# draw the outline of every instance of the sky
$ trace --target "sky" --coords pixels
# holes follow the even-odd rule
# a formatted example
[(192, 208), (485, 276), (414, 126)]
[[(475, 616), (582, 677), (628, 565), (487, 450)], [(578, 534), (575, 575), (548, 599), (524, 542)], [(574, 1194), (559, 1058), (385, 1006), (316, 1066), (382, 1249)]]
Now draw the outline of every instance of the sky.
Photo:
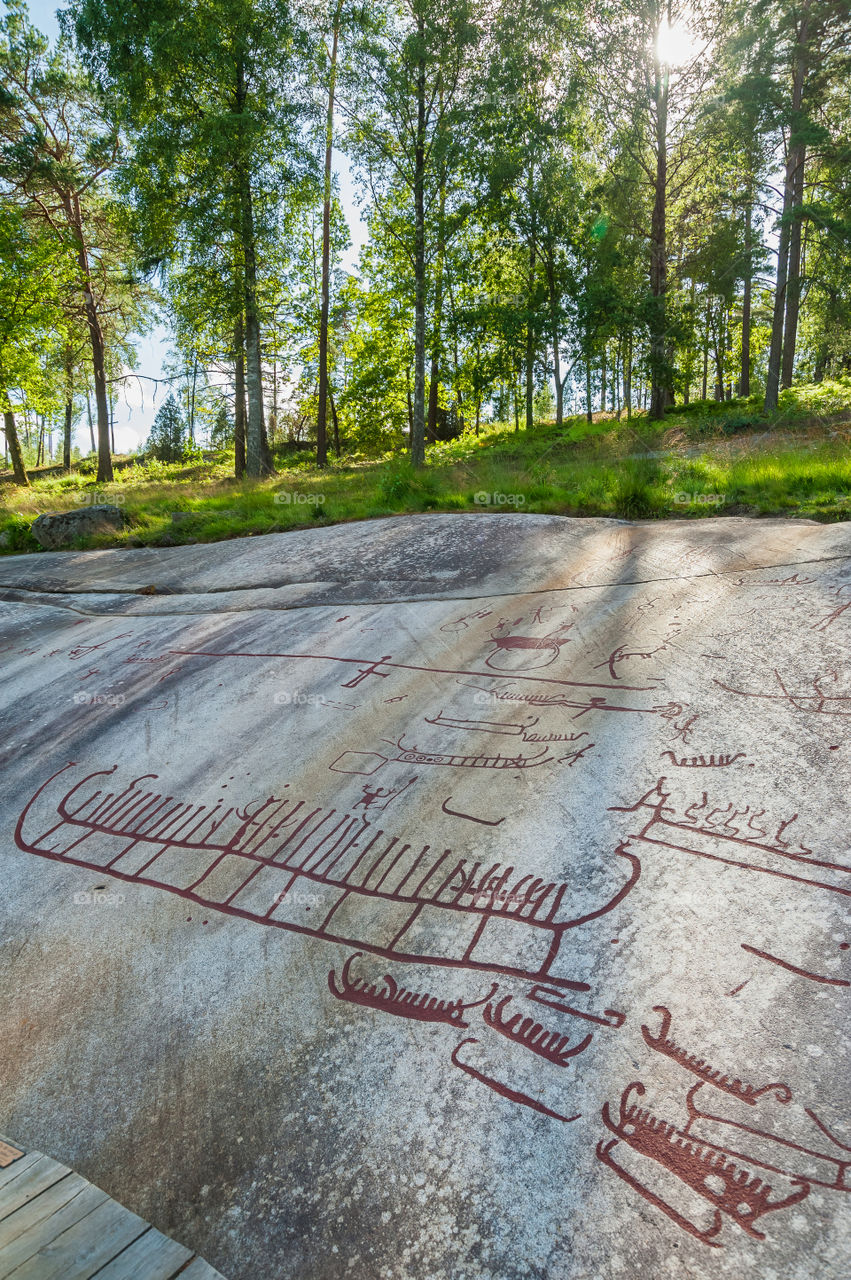
[[(155, 325), (150, 332), (138, 338), (136, 344), (138, 360), (135, 372), (144, 377), (129, 379), (123, 383), (115, 406), (114, 429), (116, 452), (125, 452), (139, 447), (147, 437), (157, 408), (167, 396), (167, 388), (146, 380), (163, 376), (163, 365), (169, 354), (169, 333), (162, 325)], [(351, 271), (356, 267), (360, 250), (368, 235), (356, 204), (351, 173), (345, 157), (335, 152), (334, 163), (339, 182), (340, 199), (348, 220), (352, 244), (342, 263), (344, 269)], [(57, 38), (59, 31), (56, 15), (57, 7), (52, 0), (29, 0), (28, 6), (31, 22), (53, 41)], [(84, 417), (75, 429), (75, 443), (88, 453), (88, 428)], [(54, 446), (60, 447), (57, 434), (54, 438)]]

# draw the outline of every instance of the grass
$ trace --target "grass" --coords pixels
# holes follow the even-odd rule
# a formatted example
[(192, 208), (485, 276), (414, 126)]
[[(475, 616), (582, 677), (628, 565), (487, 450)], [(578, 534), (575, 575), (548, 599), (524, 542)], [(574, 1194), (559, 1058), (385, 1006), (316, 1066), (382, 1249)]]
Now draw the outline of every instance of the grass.
[(503, 424), (484, 425), (480, 436), (470, 435), (429, 448), (427, 469), (417, 471), (402, 457), (365, 458), (355, 454), (319, 471), (306, 453), (281, 459), (277, 476), (257, 483), (232, 478), (232, 458), (223, 452), (184, 464), (168, 465), (129, 460), (110, 485), (98, 485), (91, 474), (35, 476), (28, 491), (0, 479), (0, 552), (11, 554), (39, 549), (29, 525), (43, 511), (68, 510), (93, 501), (118, 503), (126, 513), (126, 529), (112, 537), (90, 538), (76, 546), (164, 546), (222, 539), (409, 512), (494, 510), (633, 519), (696, 518), (725, 514), (798, 516), (827, 521), (851, 519), (851, 378), (784, 392), (778, 413), (769, 420), (757, 398), (726, 403), (700, 402), (652, 424), (638, 414), (630, 424), (599, 414), (590, 425), (583, 417), (569, 419), (559, 428), (541, 423), (528, 433)]

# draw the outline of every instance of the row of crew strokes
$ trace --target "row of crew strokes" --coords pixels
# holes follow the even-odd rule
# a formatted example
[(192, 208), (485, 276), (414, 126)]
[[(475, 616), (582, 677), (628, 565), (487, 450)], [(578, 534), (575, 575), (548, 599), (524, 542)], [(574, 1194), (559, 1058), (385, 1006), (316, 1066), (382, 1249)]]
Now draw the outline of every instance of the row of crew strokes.
[(91, 773), (68, 788), (67, 766), (42, 785), (22, 812), (15, 835), (20, 848), (47, 858), (86, 866), (122, 879), (153, 885), (229, 914), (337, 942), (389, 958), (552, 980), (568, 988), (587, 989), (587, 984), (549, 975), (565, 931), (610, 911), (629, 893), (641, 873), (638, 857), (619, 848), (615, 850), (623, 881), (577, 911), (567, 884), (497, 863), (474, 862), (447, 849), (413, 846), (376, 828), (364, 817), (272, 797), (242, 809), (182, 803), (142, 786), (152, 775), (136, 779), (124, 790), (104, 792), (95, 781), (111, 778), (116, 767)]
[[(813, 1185), (835, 1191), (849, 1191), (848, 1172), (851, 1162), (851, 1149), (843, 1145), (811, 1109), (804, 1108), (812, 1136), (805, 1143), (731, 1116), (720, 1115), (698, 1100), (703, 1090), (714, 1089), (754, 1111), (763, 1100), (772, 1100), (784, 1109), (792, 1100), (792, 1089), (782, 1081), (755, 1085), (712, 1066), (706, 1059), (683, 1047), (669, 1035), (673, 1016), (664, 1005), (654, 1008), (663, 1020), (657, 1033), (644, 1024), (641, 1029), (646, 1044), (698, 1079), (686, 1096), (689, 1120), (683, 1130), (634, 1101), (647, 1091), (639, 1080), (624, 1088), (617, 1117), (605, 1102), (601, 1119), (615, 1137), (598, 1141), (595, 1155), (633, 1189), (685, 1231), (709, 1247), (717, 1247), (725, 1215), (756, 1241), (765, 1237), (755, 1224), (766, 1214), (789, 1208), (807, 1197)], [(564, 1068), (590, 1045), (592, 1034), (569, 1046), (569, 1037), (548, 1029), (520, 1012), (510, 1014), (511, 994), (496, 1001), (497, 983), (476, 1000), (447, 1002), (404, 988), (388, 973), (376, 983), (351, 974), (359, 953), (349, 957), (338, 980), (335, 970), (329, 973), (329, 988), (337, 998), (400, 1017), (439, 1022), (466, 1030), (471, 1010), (481, 1009), (485, 1024), (554, 1065)], [(567, 1115), (476, 1066), (460, 1053), (467, 1046), (480, 1045), (478, 1037), (468, 1037), (457, 1044), (450, 1058), (465, 1074), (507, 1100), (566, 1124), (579, 1119), (581, 1114)], [(694, 1221), (693, 1207), (666, 1199), (652, 1175), (644, 1182), (634, 1167), (625, 1167), (615, 1153), (622, 1142), (644, 1160), (660, 1166), (712, 1206), (709, 1221)]]

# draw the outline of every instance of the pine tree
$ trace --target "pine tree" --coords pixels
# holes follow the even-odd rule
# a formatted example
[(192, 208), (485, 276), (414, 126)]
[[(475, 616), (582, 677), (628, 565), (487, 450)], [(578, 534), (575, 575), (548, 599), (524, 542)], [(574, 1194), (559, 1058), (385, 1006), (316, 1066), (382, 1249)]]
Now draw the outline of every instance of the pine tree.
[(188, 441), (188, 430), (174, 395), (171, 393), (159, 410), (154, 420), (150, 435), (144, 447), (144, 452), (163, 462), (172, 462), (181, 460)]
[(210, 435), (210, 444), (213, 449), (227, 449), (233, 447), (235, 439), (235, 423), (226, 406), (222, 403), (213, 422)]

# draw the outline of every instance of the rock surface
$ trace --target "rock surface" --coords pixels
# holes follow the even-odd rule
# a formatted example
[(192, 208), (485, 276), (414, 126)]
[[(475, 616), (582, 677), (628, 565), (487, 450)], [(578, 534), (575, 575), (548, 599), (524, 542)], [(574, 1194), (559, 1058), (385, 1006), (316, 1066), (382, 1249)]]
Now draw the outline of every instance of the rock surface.
[(112, 533), (123, 528), (124, 514), (118, 506), (111, 504), (96, 504), (65, 512), (46, 513), (38, 517), (31, 526), (31, 533), (44, 549), (53, 550), (66, 546), (76, 539), (104, 533)]
[(851, 527), (730, 519), (646, 525), (485, 514), (404, 518), (187, 548), (24, 556), (0, 563), (4, 680), (0, 975), (0, 1128), (53, 1153), (235, 1280), (522, 1280), (661, 1279), (846, 1280), (851, 1232), (848, 1009), (851, 996), (850, 732)]

